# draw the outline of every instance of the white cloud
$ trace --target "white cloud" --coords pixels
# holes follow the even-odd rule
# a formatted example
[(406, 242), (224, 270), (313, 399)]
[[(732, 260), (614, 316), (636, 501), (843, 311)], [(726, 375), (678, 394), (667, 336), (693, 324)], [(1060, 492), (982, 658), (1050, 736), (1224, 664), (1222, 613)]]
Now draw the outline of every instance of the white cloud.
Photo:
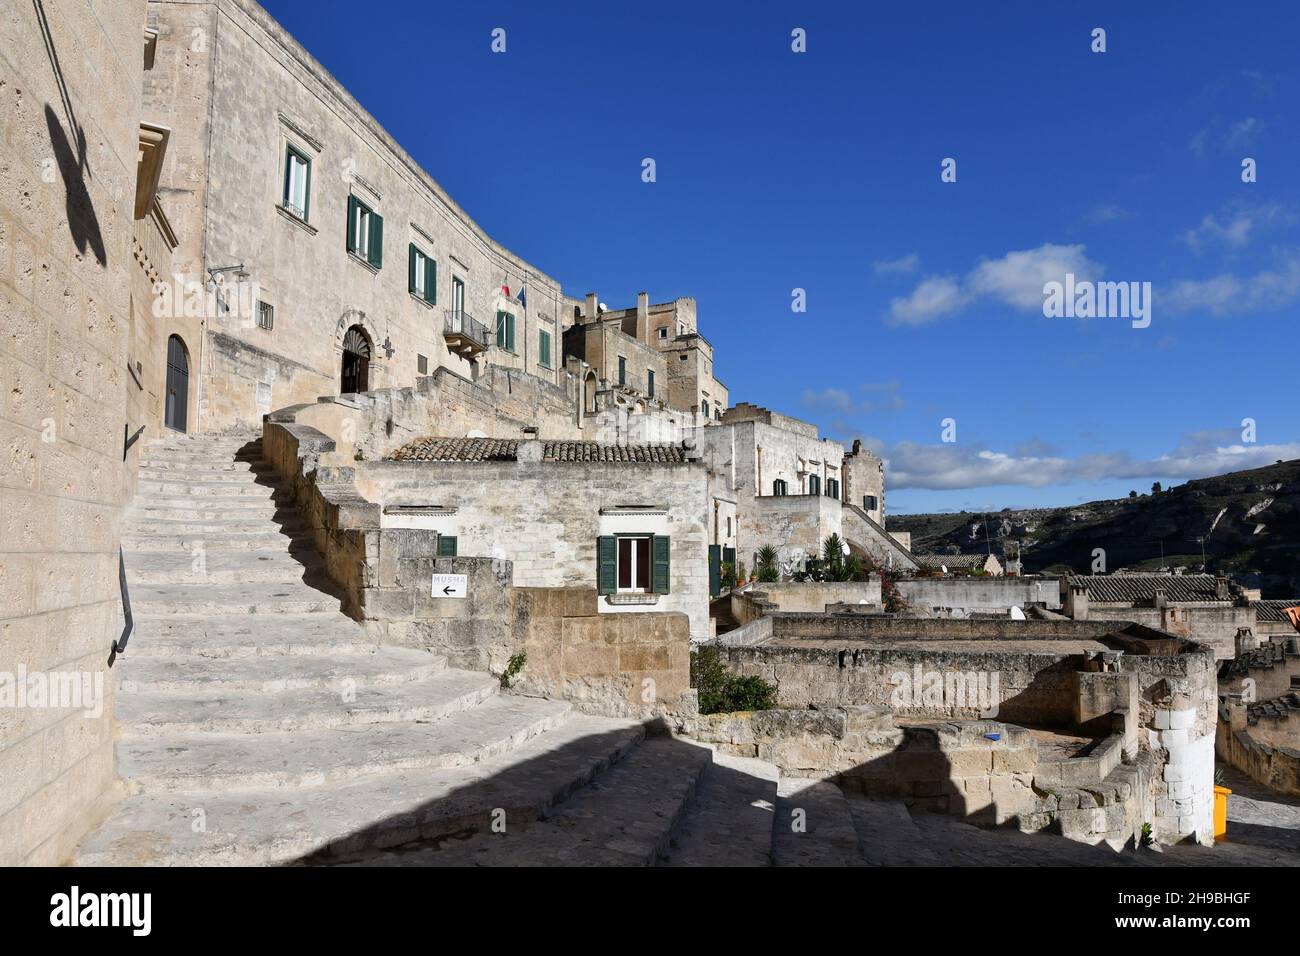
[(1221, 245), (1230, 249), (1243, 249), (1261, 231), (1278, 226), (1291, 224), (1295, 217), (1287, 208), (1278, 204), (1270, 204), (1253, 206), (1237, 204), (1215, 214), (1209, 214), (1203, 217), (1199, 225), (1183, 233), (1180, 238), (1194, 251), (1198, 252), (1206, 245)]
[(857, 398), (844, 388), (830, 387), (817, 391), (804, 391), (801, 402), (806, 406), (825, 410), (841, 416), (854, 416), (901, 410), (905, 405), (897, 381), (877, 383), (862, 384), (858, 390), (862, 397)]
[(1101, 224), (1113, 222), (1128, 218), (1130, 214), (1126, 210), (1114, 203), (1103, 203), (1090, 209), (1085, 217), (1090, 223)]
[(960, 310), (979, 298), (990, 298), (1025, 311), (1037, 311), (1042, 309), (1044, 284), (1049, 281), (1063, 281), (1067, 273), (1073, 273), (1078, 281), (1095, 280), (1104, 273), (1104, 267), (1088, 259), (1081, 244), (1067, 245), (1047, 243), (1034, 249), (1009, 252), (1000, 259), (983, 261), (960, 280), (950, 276), (925, 278), (909, 296), (892, 299), (887, 319), (892, 325), (921, 325)]
[(1152, 459), (1136, 459), (1124, 452), (1093, 453), (1077, 456), (1008, 454), (973, 445), (921, 445), (904, 441), (889, 449), (885, 457), (888, 486), (897, 490), (919, 489), (948, 490), (996, 486), (1020, 486), (1037, 487), (1081, 481), (1171, 479), (1186, 480), (1268, 465), (1278, 460), (1300, 458), (1300, 442), (1266, 445), (1218, 444), (1197, 436), (1170, 452)]
[(928, 323), (950, 313), (958, 311), (967, 304), (968, 298), (963, 292), (960, 282), (952, 277), (931, 277), (924, 280), (908, 296), (893, 298), (890, 303), (889, 322), (895, 325), (919, 325)]
[(1244, 276), (1226, 272), (1203, 280), (1180, 280), (1157, 295), (1163, 307), (1175, 312), (1205, 311), (1220, 316), (1280, 308), (1294, 303), (1300, 296), (1300, 250), (1292, 249), (1282, 253), (1274, 267)]
[(880, 260), (873, 262), (873, 269), (878, 274), (911, 274), (919, 267), (920, 255), (914, 252), (900, 258), (889, 260)]

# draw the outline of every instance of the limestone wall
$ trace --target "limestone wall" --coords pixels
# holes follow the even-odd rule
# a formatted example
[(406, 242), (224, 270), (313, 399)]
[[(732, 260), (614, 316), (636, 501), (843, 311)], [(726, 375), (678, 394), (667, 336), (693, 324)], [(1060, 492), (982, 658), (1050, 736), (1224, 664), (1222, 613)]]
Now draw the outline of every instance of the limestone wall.
[[(381, 507), (440, 504), (442, 513), (417, 519), (384, 515), (387, 526), (419, 527), (458, 538), (458, 554), (511, 560), (515, 585), (523, 587), (594, 587), (598, 536), (642, 532), (670, 537), (670, 593), (644, 596), (640, 603), (621, 603), (617, 596), (603, 596), (599, 602), (600, 613), (645, 613), (680, 611), (689, 617), (691, 636), (701, 640), (709, 634), (707, 548), (709, 511), (707, 477), (699, 463), (676, 465), (580, 462), (356, 462), (356, 481), (361, 494)], [(614, 513), (610, 510), (629, 505), (649, 505), (653, 513), (638, 515)]]
[(1255, 614), (1251, 607), (1220, 604), (1176, 604), (1165, 608), (1117, 606), (1089, 602), (1087, 617), (1093, 619), (1133, 621), (1153, 628), (1167, 630), (1213, 648), (1219, 660), (1232, 659), (1236, 652), (1236, 635), (1239, 629), (1253, 627)]
[(827, 605), (840, 603), (880, 607), (882, 602), (880, 577), (872, 574), (867, 581), (843, 582), (786, 582), (762, 583), (755, 585), (753, 594), (761, 596), (778, 610), (785, 612), (809, 612), (820, 613), (826, 611)]
[(1060, 609), (1059, 585), (1055, 579), (1011, 578), (963, 578), (902, 578), (896, 582), (900, 592), (911, 607), (954, 608), (977, 610), (1005, 611), (1013, 606), (1026, 607), (1032, 604), (1040, 604), (1049, 609)]
[(1300, 796), (1300, 748), (1295, 745), (1296, 728), (1287, 728), (1291, 744), (1275, 739), (1270, 741), (1254, 727), (1248, 726), (1245, 706), (1236, 702), (1226, 702), (1219, 713), (1215, 751), (1223, 761), (1245, 773), (1254, 780), (1280, 793)]
[[(107, 4), (82, 0), (6, 3), (0, 16), (0, 348), (0, 683), (14, 698), (0, 708), (0, 865), (62, 863), (82, 836), (100, 822), (115, 794), (112, 737), (116, 669), (106, 669), (106, 660), (123, 627), (117, 560), (124, 504), (129, 496), (140, 445), (123, 462), (123, 429), (138, 424), (146, 402), (128, 403), (128, 357), (133, 341), (148, 342), (154, 332), (143, 328), (133, 337), (132, 321), (150, 316), (148, 304), (133, 308), (138, 266), (133, 256), (134, 210), (140, 136), (144, 4), (138, 0)], [(70, 675), (86, 693), (81, 699), (18, 701), (17, 682), (33, 689), (56, 675)]]

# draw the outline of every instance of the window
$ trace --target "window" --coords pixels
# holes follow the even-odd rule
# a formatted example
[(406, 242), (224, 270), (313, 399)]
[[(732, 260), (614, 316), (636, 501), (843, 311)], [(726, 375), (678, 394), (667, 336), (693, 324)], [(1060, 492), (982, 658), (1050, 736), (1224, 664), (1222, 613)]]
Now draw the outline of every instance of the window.
[(653, 370), (647, 370), (647, 390), (649, 398), (654, 398), (655, 394), (655, 376)]
[(598, 572), (598, 591), (602, 594), (629, 593), (669, 594), (670, 578), (670, 538), (659, 535), (619, 535), (599, 537), (597, 544)]
[(439, 534), (437, 541), (437, 556), (448, 556), (452, 557), (457, 556), (457, 536), (447, 536)]
[(499, 310), (496, 315), (496, 342), (497, 346), (511, 352), (515, 352), (515, 316), (508, 312)]
[(808, 481), (808, 494), (817, 495), (821, 493), (821, 478), (817, 475), (810, 475)]
[(428, 368), (428, 361), (426, 356), (422, 355), (417, 355), (417, 373), (420, 375), (426, 375)]
[(839, 483), (838, 479), (828, 478), (826, 484), (826, 497), (837, 499), (840, 497), (839, 490)]
[(458, 315), (464, 313), (464, 283), (459, 277), (453, 276), (452, 281), (452, 299), (451, 306), (453, 314)]
[(773, 483), (773, 495), (778, 496), (786, 496), (788, 487), (787, 482), (783, 479), (776, 479)]
[(617, 384), (621, 386), (626, 385), (626, 359), (622, 356), (618, 356), (618, 369)]
[(732, 520), (729, 516), (725, 520), (726, 533), (725, 533), (727, 538), (731, 537), (732, 531)]
[(539, 356), (538, 360), (540, 365), (547, 368), (551, 368), (551, 333), (546, 330), (539, 330)]
[(305, 222), (308, 218), (310, 192), (311, 162), (307, 156), (292, 146), (288, 146), (286, 152), (285, 174), (283, 200), (282, 204), (285, 209)]
[(274, 325), (274, 307), (269, 303), (259, 300), (257, 308), (257, 321), (258, 327), (268, 331), (272, 330)]
[(877, 497), (873, 495), (864, 495), (863, 500), (863, 510), (870, 511), (876, 510), (878, 506), (877, 501)]
[(715, 407), (714, 411), (714, 415), (715, 419), (719, 421), (722, 419), (722, 412), (719, 407)]
[(377, 269), (382, 268), (382, 253), (383, 219), (355, 196), (348, 196), (348, 209), (347, 250)]
[(436, 263), (422, 252), (416, 245), (410, 243), (408, 261), (408, 289), (410, 293), (428, 304), (432, 305), (436, 303)]
[(658, 333), (658, 338), (662, 340), (666, 340), (668, 336), (668, 329), (665, 325), (665, 327), (659, 327), (657, 331)]
[(710, 411), (709, 404), (707, 400), (702, 400), (701, 405), (702, 413), (706, 419), (710, 416)]

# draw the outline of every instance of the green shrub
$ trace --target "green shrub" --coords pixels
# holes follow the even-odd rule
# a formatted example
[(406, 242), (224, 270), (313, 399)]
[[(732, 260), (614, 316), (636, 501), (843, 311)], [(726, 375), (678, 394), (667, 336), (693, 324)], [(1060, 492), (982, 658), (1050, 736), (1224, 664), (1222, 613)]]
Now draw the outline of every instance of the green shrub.
[(526, 653), (521, 652), (513, 655), (508, 660), (507, 665), (500, 678), (500, 683), (503, 688), (510, 688), (514, 679), (523, 669), (527, 661), (527, 657)]
[(759, 677), (738, 677), (728, 672), (722, 663), (716, 648), (707, 647), (691, 653), (691, 685), (697, 690), (701, 714), (727, 713), (744, 710), (764, 710), (774, 708), (776, 700), (776, 688)]

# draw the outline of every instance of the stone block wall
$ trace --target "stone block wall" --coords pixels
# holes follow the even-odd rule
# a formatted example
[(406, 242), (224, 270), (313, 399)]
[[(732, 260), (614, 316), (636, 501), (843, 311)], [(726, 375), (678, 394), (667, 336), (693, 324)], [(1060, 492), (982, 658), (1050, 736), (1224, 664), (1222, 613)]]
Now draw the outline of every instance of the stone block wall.
[(1055, 578), (963, 578), (904, 578), (897, 581), (898, 590), (912, 607), (959, 608), (970, 610), (1005, 611), (1014, 605), (1023, 608), (1032, 605), (1039, 605), (1054, 610), (1061, 607), (1058, 584)]
[[(0, 13), (0, 360), (0, 681), (15, 698), (0, 709), (0, 865), (60, 864), (107, 812), (116, 793), (112, 743), (115, 673), (105, 663), (123, 625), (118, 579), (118, 553), (123, 508), (130, 492), (139, 446), (123, 461), (123, 429), (131, 418), (127, 388), (136, 263), (133, 256), (145, 13), (141, 0), (105, 4), (83, 0), (6, 3)], [(56, 675), (72, 675), (91, 690), (88, 699), (17, 703), (17, 683), (32, 687)]]
[[(599, 613), (628, 614), (680, 611), (689, 617), (692, 635), (701, 640), (708, 636), (708, 493), (706, 475), (699, 463), (663, 464), (528, 461), (476, 462), (365, 461), (356, 463), (357, 488), (380, 507), (437, 504), (445, 510), (435, 516), (401, 519), (404, 524), (458, 538), (458, 553), (511, 561), (516, 586), (555, 588), (595, 586), (597, 539), (603, 534), (646, 533), (670, 537), (670, 591), (628, 605), (600, 597)], [(618, 506), (650, 505), (649, 514), (616, 513)], [(383, 516), (388, 526), (396, 524), (395, 516)]]
[[(1223, 761), (1241, 771), (1257, 782), (1280, 793), (1300, 797), (1300, 746), (1294, 745), (1295, 737), (1300, 728), (1286, 727), (1288, 744), (1274, 737), (1269, 739), (1248, 724), (1246, 707), (1239, 702), (1226, 701), (1220, 711), (1216, 737), (1216, 752)], [(1292, 717), (1287, 723), (1295, 723)]]
[(748, 592), (751, 599), (759, 596), (776, 607), (772, 609), (787, 612), (805, 612), (822, 613), (831, 604), (847, 604), (880, 607), (882, 602), (880, 577), (872, 574), (867, 580), (851, 582), (797, 582), (791, 581), (756, 584), (752, 592)]

